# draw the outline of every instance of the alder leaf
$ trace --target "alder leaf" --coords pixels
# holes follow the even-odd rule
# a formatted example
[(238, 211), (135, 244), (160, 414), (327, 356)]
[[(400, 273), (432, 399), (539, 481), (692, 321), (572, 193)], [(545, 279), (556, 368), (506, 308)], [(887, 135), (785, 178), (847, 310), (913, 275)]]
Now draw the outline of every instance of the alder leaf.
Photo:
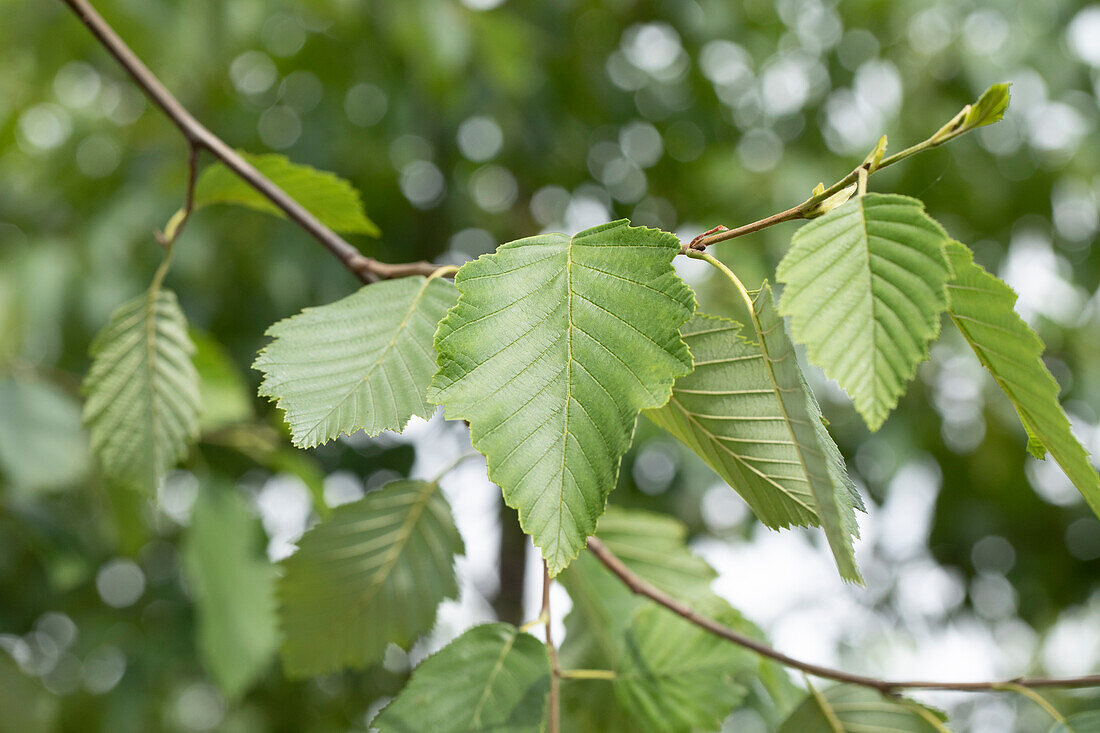
[(676, 381), (670, 403), (645, 415), (688, 446), (742, 496), (760, 520), (770, 528), (819, 525), (809, 478), (799, 457), (800, 448), (783, 416), (784, 411), (760, 346), (744, 337), (741, 324), (698, 312), (680, 331), (694, 356), (695, 370)]
[(182, 552), (189, 587), (194, 593), (198, 619), (198, 646), (204, 663), (228, 698), (239, 698), (264, 671), (273, 658), (278, 646), (278, 636), (274, 590), (275, 570), (263, 552), (263, 536), (258, 521), (229, 482), (203, 486), (194, 507)]
[(691, 356), (678, 331), (694, 310), (694, 295), (675, 273), (671, 261), (681, 248), (676, 236), (656, 230), (630, 227), (624, 219), (573, 235), (547, 234), (513, 242), (462, 267), (455, 280), (461, 297), (438, 327), (435, 342), (440, 359), (428, 398), (445, 406), (448, 418), (469, 420), (473, 445), (488, 458), (489, 477), (502, 488), (506, 504), (518, 510), (522, 527), (540, 549), (554, 576), (576, 556), (604, 510), (606, 498), (616, 482), (621, 457), (630, 444), (638, 412), (665, 404), (675, 378), (691, 371)]
[(81, 406), (73, 397), (50, 382), (33, 377), (12, 374), (7, 376), (0, 375), (0, 472), (8, 489), (17, 495), (30, 496), (37, 492), (77, 486), (85, 477), (89, 469), (88, 440), (81, 422)]
[(112, 315), (108, 324), (95, 338), (90, 349), (92, 364), (82, 387), (86, 398), (82, 416), (90, 434), (90, 444), (108, 477), (140, 489), (155, 489), (166, 472), (184, 456), (190, 443), (197, 437), (201, 402), (198, 375), (191, 361), (194, 347), (188, 335), (186, 320), (173, 291), (153, 287), (145, 294), (123, 304)]
[(960, 134), (975, 128), (993, 124), (1002, 119), (1010, 103), (1010, 94), (1009, 89), (1012, 83), (998, 83), (989, 87), (970, 107), (963, 119)]
[(496, 733), (542, 733), (545, 727), (546, 709), (551, 679), (551, 668), (545, 645), (533, 636), (505, 623), (494, 623), (474, 627), (422, 662), (414, 671), (407, 685), (370, 725), (384, 733), (476, 733), (482, 731)]
[(285, 411), (294, 444), (306, 449), (361, 429), (372, 437), (386, 430), (402, 431), (412, 415), (428, 418), (435, 408), (424, 398), (436, 366), (433, 336), (440, 319), (459, 297), (455, 287), (445, 280), (417, 276), (384, 281), (362, 287), (358, 292), (328, 305), (304, 309), (300, 314), (276, 323), (266, 331), (274, 340), (258, 354), (254, 367), (264, 373), (259, 394), (272, 398)]
[(790, 250), (778, 266), (777, 277), (785, 286), (779, 305), (780, 313), (791, 318), (791, 337), (807, 346), (808, 358), (845, 389), (872, 431), (880, 427), (915, 373), (917, 364), (928, 357), (928, 343), (939, 334), (940, 315), (946, 308), (945, 284), (951, 275), (944, 250), (948, 237), (942, 228), (924, 213), (922, 202), (905, 196), (872, 193), (853, 199), (797, 230)]
[(208, 334), (191, 329), (190, 337), (196, 349), (193, 360), (200, 382), (201, 409), (200, 414), (200, 429), (205, 432), (247, 422), (255, 418), (252, 392), (244, 376), (224, 347)]
[(905, 698), (887, 697), (872, 689), (853, 685), (838, 685), (819, 691), (811, 687), (811, 693), (780, 727), (779, 733), (945, 733), (949, 730), (943, 725), (946, 718), (942, 713)]
[(1041, 340), (1014, 311), (1017, 296), (1010, 287), (975, 263), (968, 247), (953, 241), (947, 249), (955, 275), (948, 288), (950, 298), (949, 315), (977, 356), (1013, 404), (1029, 436), (1028, 449), (1035, 457), (1044, 458), (1047, 449), (1087, 501), (1093, 512), (1100, 516), (1100, 477), (1090, 462), (1088, 453), (1072, 434), (1070, 424), (1058, 400), (1060, 388), (1041, 360), (1044, 346)]
[(846, 580), (863, 583), (854, 558), (853, 539), (859, 536), (854, 510), (864, 510), (861, 499), (846, 470), (843, 457), (825, 427), (820, 408), (799, 367), (793, 345), (775, 308), (770, 287), (766, 281), (754, 300), (753, 319), (765, 358), (764, 362), (782, 406), (782, 413), (800, 462), (800, 475), (806, 478), (813, 495), (817, 514), (841, 575)]
[(433, 625), (440, 601), (458, 596), (453, 557), (464, 552), (463, 542), (455, 527), (449, 506), (436, 483), (401, 479), (388, 484), (360, 500), (334, 508), (331, 517), (313, 527), (299, 540), (299, 550), (281, 563), (284, 573), (277, 586), (284, 635), (283, 656), (287, 673), (298, 677), (335, 671), (345, 667), (360, 668), (380, 660), (388, 643), (406, 647)]
[[(342, 232), (380, 236), (379, 228), (366, 216), (359, 192), (347, 181), (333, 174), (304, 165), (292, 163), (286, 156), (275, 154), (254, 155), (238, 151), (243, 158), (331, 229)], [(194, 195), (194, 205), (196, 209), (213, 204), (235, 204), (282, 217), (285, 213), (222, 163), (215, 163), (203, 169), (197, 180)]]
[(1048, 733), (1100, 733), (1100, 709), (1088, 712), (1080, 713), (1070, 716), (1066, 720), (1055, 723)]

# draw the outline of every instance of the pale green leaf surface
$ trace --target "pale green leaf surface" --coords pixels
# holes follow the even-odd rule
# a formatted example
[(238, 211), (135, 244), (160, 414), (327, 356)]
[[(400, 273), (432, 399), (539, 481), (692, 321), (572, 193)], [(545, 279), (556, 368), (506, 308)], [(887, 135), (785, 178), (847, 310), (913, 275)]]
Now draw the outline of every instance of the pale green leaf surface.
[(457, 299), (457, 291), (449, 281), (416, 276), (379, 282), (367, 286), (335, 303), (305, 309), (299, 314), (270, 326), (266, 334), (275, 339), (259, 353), (254, 366), (264, 374), (259, 394), (273, 398), (286, 414), (294, 443), (307, 448), (362, 429), (371, 437), (385, 430), (403, 431), (411, 416), (429, 417), (435, 408), (424, 397), (437, 366), (433, 342), (436, 326)]
[(89, 467), (88, 441), (81, 422), (81, 406), (74, 398), (49, 382), (32, 377), (0, 375), (0, 473), (6, 485), (16, 492), (28, 494), (73, 486), (83, 479)]
[(970, 249), (957, 242), (952, 242), (947, 249), (956, 275), (948, 287), (950, 297), (949, 314), (978, 357), (1013, 404), (1028, 434), (1028, 450), (1041, 459), (1047, 449), (1087, 501), (1093, 512), (1100, 516), (1100, 477), (1090, 462), (1087, 452), (1072, 434), (1069, 422), (1058, 400), (1060, 388), (1041, 360), (1043, 343), (1014, 310), (1016, 295), (1009, 286), (974, 263)]
[[(330, 228), (340, 232), (379, 236), (380, 230), (366, 215), (359, 192), (347, 181), (331, 173), (318, 170), (306, 165), (292, 163), (285, 156), (277, 154), (253, 155), (241, 152), (242, 157)], [(285, 213), (220, 162), (202, 169), (197, 181), (194, 196), (195, 209), (212, 204), (235, 204), (282, 217)]]
[(820, 691), (814, 690), (780, 727), (779, 733), (943, 733), (948, 730), (943, 724), (944, 716), (940, 713), (910, 700), (888, 698), (873, 689), (852, 685), (836, 685)]
[(924, 213), (922, 202), (905, 196), (870, 193), (852, 200), (797, 230), (791, 248), (778, 267), (776, 276), (785, 286), (779, 305), (780, 313), (791, 318), (791, 336), (806, 346), (809, 359), (846, 390), (870, 428), (877, 429), (896, 405), (920, 362), (928, 357), (928, 343), (939, 334), (940, 315), (946, 307), (945, 284), (951, 275), (944, 250), (948, 237), (942, 228)]
[(381, 660), (388, 642), (406, 647), (433, 625), (439, 603), (445, 598), (457, 598), (458, 590), (454, 568), (455, 555), (464, 553), (463, 542), (455, 527), (449, 506), (436, 483), (401, 479), (388, 484), (360, 500), (334, 508), (331, 517), (309, 529), (298, 543), (298, 551), (282, 562), (284, 573), (278, 583), (281, 625), (284, 633), (283, 658), (288, 674), (302, 676), (335, 671), (345, 667), (362, 667)]
[(768, 370), (782, 409), (783, 422), (787, 427), (799, 461), (799, 475), (805, 477), (813, 496), (818, 517), (842, 577), (853, 582), (863, 583), (854, 558), (853, 539), (859, 536), (855, 515), (855, 509), (863, 510), (863, 504), (855, 487), (847, 473), (842, 455), (826, 430), (820, 408), (799, 367), (793, 345), (775, 308), (770, 287), (765, 283), (754, 300), (754, 318)]
[(462, 267), (455, 280), (461, 297), (440, 325), (435, 341), (440, 365), (428, 397), (446, 408), (447, 418), (469, 420), (473, 445), (488, 458), (489, 477), (502, 489), (507, 504), (518, 510), (522, 527), (534, 540), (555, 576), (577, 555), (604, 510), (607, 495), (616, 483), (621, 456), (629, 446), (638, 412), (667, 402), (674, 379), (691, 371), (691, 356), (678, 331), (694, 310), (694, 296), (673, 270), (672, 260), (681, 246), (674, 235), (617, 221), (573, 235), (551, 234), (515, 241)]
[(545, 645), (534, 637), (508, 624), (494, 623), (474, 627), (422, 662), (414, 671), (408, 684), (371, 724), (383, 733), (478, 733), (540, 733), (544, 730), (551, 669)]
[(197, 610), (198, 646), (203, 662), (227, 697), (236, 698), (245, 693), (272, 661), (278, 646), (278, 636), (274, 590), (275, 570), (263, 552), (263, 534), (257, 520), (229, 482), (203, 486), (192, 512), (191, 522), (181, 550), (189, 587), (193, 590)]
[(1063, 722), (1058, 722), (1050, 729), (1049, 733), (1100, 733), (1100, 710), (1096, 710), (1077, 714), (1070, 716)]
[(676, 382), (669, 403), (660, 409), (647, 411), (646, 416), (687, 445), (743, 497), (760, 520), (772, 528), (819, 525), (814, 498), (790, 429), (783, 418), (783, 409), (759, 345), (743, 337), (740, 323), (698, 313), (680, 330), (693, 355), (696, 369)]
[(1010, 99), (1010, 83), (998, 83), (989, 87), (971, 107), (963, 120), (962, 128), (963, 132), (979, 127), (996, 123), (1002, 119), (1009, 105)]
[(194, 347), (188, 335), (186, 320), (174, 293), (164, 289), (156, 289), (125, 303), (115, 311), (106, 327), (97, 335), (91, 346), (92, 365), (84, 381), (85, 402), (83, 416), (89, 430), (91, 447), (109, 478), (146, 490), (154, 490), (166, 471), (182, 458), (198, 432), (201, 401), (198, 376), (191, 360)]
[(50, 693), (37, 680), (26, 675), (5, 648), (0, 649), (0, 733), (52, 733), (58, 729), (57, 721), (60, 708), (61, 698)]
[(199, 375), (201, 400), (200, 427), (204, 431), (249, 421), (255, 417), (251, 391), (243, 375), (224, 348), (208, 334), (192, 330), (190, 336), (195, 348), (193, 362)]

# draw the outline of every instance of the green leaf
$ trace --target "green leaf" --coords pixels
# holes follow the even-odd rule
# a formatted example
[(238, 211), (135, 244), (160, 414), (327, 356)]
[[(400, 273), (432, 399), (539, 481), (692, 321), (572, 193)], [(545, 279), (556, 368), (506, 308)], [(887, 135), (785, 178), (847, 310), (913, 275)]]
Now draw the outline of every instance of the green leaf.
[(508, 624), (495, 623), (476, 626), (424, 661), (415, 669), (408, 684), (371, 724), (383, 733), (475, 733), (481, 731), (496, 733), (542, 733), (545, 727), (546, 709), (551, 679), (551, 669), (546, 647), (534, 637)]
[(1009, 89), (1012, 83), (999, 83), (993, 85), (986, 90), (977, 101), (972, 104), (964, 116), (960, 130), (960, 134), (972, 129), (996, 123), (1002, 119), (1010, 101), (1010, 94)]
[[(284, 155), (272, 154), (254, 155), (240, 152), (243, 158), (331, 229), (342, 232), (379, 236), (380, 230), (366, 215), (359, 192), (347, 181), (333, 174), (291, 162)], [(216, 163), (203, 169), (197, 180), (194, 196), (194, 205), (196, 209), (212, 204), (234, 204), (283, 217), (283, 212), (255, 189), (221, 163)]]
[(1058, 722), (1050, 729), (1049, 733), (1100, 733), (1100, 710), (1096, 710), (1077, 714), (1071, 716), (1063, 722)]
[(779, 733), (943, 733), (948, 730), (943, 724), (944, 714), (904, 698), (886, 697), (873, 689), (852, 685), (837, 685), (821, 691), (811, 688), (811, 693), (779, 729)]
[(921, 201), (903, 196), (871, 193), (845, 203), (796, 231), (790, 250), (777, 268), (777, 278), (786, 285), (778, 306), (782, 315), (791, 317), (791, 334), (796, 341), (806, 344), (809, 358), (847, 391), (872, 431), (881, 425), (914, 374), (918, 363), (928, 357), (928, 343), (939, 334), (940, 313), (946, 308), (945, 284), (951, 275), (944, 250), (948, 237), (942, 228), (925, 214)]
[(763, 523), (772, 528), (819, 525), (813, 494), (791, 431), (783, 416), (783, 407), (764, 360), (760, 346), (741, 335), (742, 326), (734, 321), (698, 313), (680, 330), (695, 359), (695, 371), (677, 380), (669, 404), (646, 415), (693, 450), (743, 497)]
[(1072, 434), (1069, 422), (1058, 400), (1060, 388), (1041, 360), (1044, 347), (1040, 339), (1014, 311), (1016, 295), (1009, 286), (974, 263), (971, 251), (959, 242), (951, 242), (948, 251), (955, 276), (948, 289), (950, 297), (949, 314), (978, 357), (1013, 404), (1028, 434), (1028, 450), (1040, 459), (1048, 449), (1096, 514), (1100, 517), (1100, 479), (1085, 450)]
[(428, 418), (435, 408), (424, 398), (436, 367), (433, 337), (437, 325), (459, 294), (448, 281), (417, 276), (374, 283), (330, 305), (310, 308), (269, 328), (266, 334), (275, 340), (260, 352), (253, 366), (265, 374), (259, 394), (273, 398), (285, 412), (295, 445), (308, 448), (361, 429), (372, 437), (386, 430), (402, 431), (412, 415)]
[(464, 552), (463, 542), (453, 523), (450, 508), (436, 483), (401, 479), (390, 483), (360, 500), (334, 508), (331, 517), (313, 527), (300, 539), (298, 551), (282, 562), (284, 573), (277, 586), (284, 635), (283, 658), (288, 674), (303, 676), (335, 671), (343, 667), (363, 667), (381, 659), (388, 643), (407, 646), (433, 625), (439, 603), (445, 598), (457, 598), (458, 590), (454, 569), (454, 556)]
[(764, 363), (771, 378), (782, 409), (783, 422), (787, 427), (799, 461), (799, 475), (806, 478), (814, 499), (816, 511), (841, 575), (846, 580), (863, 583), (854, 558), (853, 539), (859, 536), (854, 510), (864, 508), (857, 490), (846, 472), (843, 456), (826, 430), (819, 405), (801, 373), (793, 345), (775, 308), (770, 287), (765, 282), (754, 301), (754, 325), (761, 339)]
[(57, 722), (61, 699), (50, 693), (36, 680), (25, 675), (18, 665), (5, 649), (0, 648), (0, 711), (4, 711), (0, 718), (0, 733), (52, 733), (58, 729)]
[(88, 441), (82, 425), (80, 404), (68, 394), (50, 383), (33, 377), (0, 375), (0, 469), (6, 485), (18, 492), (28, 494), (76, 485), (83, 479), (89, 466)]
[(629, 227), (624, 219), (573, 235), (548, 234), (512, 242), (462, 267), (456, 279), (461, 298), (440, 325), (435, 338), (439, 365), (428, 398), (446, 407), (448, 419), (468, 419), (474, 446), (488, 458), (489, 477), (502, 488), (506, 503), (518, 511), (522, 526), (540, 549), (554, 575), (575, 557), (594, 528), (617, 477), (621, 457), (630, 444), (638, 412), (667, 402), (674, 379), (691, 370), (691, 356), (678, 331), (694, 310), (694, 295), (675, 273), (671, 262), (681, 246), (676, 236), (655, 230)]
[(184, 568), (197, 605), (198, 645), (204, 664), (227, 696), (236, 699), (253, 684), (270, 663), (278, 646), (278, 637), (274, 590), (275, 570), (263, 553), (263, 535), (256, 518), (230, 483), (220, 482), (203, 487), (192, 511), (191, 523), (182, 548)]
[(735, 645), (718, 640), (708, 632), (663, 608), (647, 605), (638, 610), (631, 621), (623, 641), (623, 649), (615, 668), (617, 676), (611, 685), (621, 707), (631, 712), (639, 730), (658, 733), (699, 730), (717, 730), (723, 721), (744, 698), (746, 690), (735, 682), (735, 676), (754, 663), (751, 653)]
[(84, 420), (89, 430), (91, 446), (108, 477), (141, 489), (154, 489), (167, 471), (181, 459), (198, 433), (198, 418), (201, 402), (198, 375), (191, 361), (194, 347), (188, 335), (186, 321), (174, 293), (166, 289), (155, 288), (119, 307), (91, 345), (92, 365), (82, 387), (85, 395)]
[(192, 329), (190, 336), (195, 346), (193, 361), (199, 376), (201, 401), (200, 426), (203, 430), (211, 430), (252, 420), (255, 416), (250, 389), (243, 375), (224, 348), (209, 335)]

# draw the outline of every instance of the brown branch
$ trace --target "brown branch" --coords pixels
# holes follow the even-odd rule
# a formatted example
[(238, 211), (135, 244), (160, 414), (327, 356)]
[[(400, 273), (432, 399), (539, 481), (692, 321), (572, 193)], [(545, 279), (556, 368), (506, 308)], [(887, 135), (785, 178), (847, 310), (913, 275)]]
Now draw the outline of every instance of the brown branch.
[(551, 686), (548, 703), (548, 733), (560, 733), (560, 680), (562, 673), (559, 665), (555, 646), (552, 638), (550, 604), (550, 593), (551, 579), (546, 561), (543, 559), (543, 576), (542, 605), (540, 617), (544, 619), (546, 644), (551, 666)]
[(635, 574), (597, 538), (591, 536), (588, 540), (588, 549), (596, 558), (636, 594), (646, 597), (703, 629), (713, 634), (787, 666), (817, 677), (872, 688), (884, 694), (891, 694), (904, 689), (924, 689), (958, 691), (997, 691), (1013, 685), (1028, 688), (1072, 688), (1100, 686), (1100, 674), (1069, 678), (1019, 678), (1001, 681), (957, 682), (885, 680), (851, 673), (795, 659), (706, 616), (699, 614), (689, 606), (662, 592)]
[(322, 244), (350, 271), (363, 282), (367, 283), (382, 279), (412, 275), (430, 275), (437, 267), (427, 262), (421, 262), (390, 265), (362, 255), (357, 249), (324, 224), (298, 202), (266, 177), (228, 145), (199, 122), (168, 90), (87, 0), (63, 0), (148, 96), (178, 128), (193, 151), (206, 150), (281, 210), (291, 220)]

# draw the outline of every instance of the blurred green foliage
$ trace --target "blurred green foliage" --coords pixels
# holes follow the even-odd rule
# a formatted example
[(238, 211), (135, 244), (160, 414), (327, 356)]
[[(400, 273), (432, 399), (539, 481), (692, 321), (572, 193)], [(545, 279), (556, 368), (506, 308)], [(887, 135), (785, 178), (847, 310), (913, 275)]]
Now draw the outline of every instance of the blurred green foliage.
[[(691, 236), (715, 224), (741, 224), (803, 200), (818, 181), (833, 182), (860, 161), (885, 131), (894, 150), (929, 135), (993, 81), (1013, 81), (1013, 104), (1004, 122), (874, 176), (872, 189), (917, 195), (955, 237), (975, 247), (977, 260), (1021, 290), (1024, 314), (1048, 344), (1047, 360), (1084, 442), (1100, 453), (1100, 248), (1095, 248), (1100, 190), (1100, 6), (1066, 0), (921, 1), (723, 0), (507, 0), (272, 0), (104, 1), (96, 5), (185, 105), (232, 146), (255, 153), (277, 152), (352, 181), (383, 236), (354, 238), (365, 253), (387, 260), (461, 261), (518, 237), (621, 217)], [(117, 305), (143, 291), (161, 255), (153, 234), (181, 204), (187, 164), (184, 142), (61, 3), (0, 0), (0, 647), (0, 729), (125, 730), (364, 731), (367, 716), (406, 679), (401, 666), (289, 683), (271, 662), (253, 691), (229, 704), (200, 660), (192, 586), (183, 580), (179, 547), (187, 521), (171, 515), (172, 495), (188, 495), (191, 473), (173, 476), (175, 494), (138, 495), (104, 484), (91, 468), (76, 418), (89, 341)], [(920, 475), (942, 481), (927, 542), (933, 558), (963, 580), (1005, 575), (1015, 588), (1017, 617), (1041, 634), (1066, 615), (1096, 620), (1100, 528), (1056, 469), (1026, 458), (1026, 439), (1010, 406), (951, 337), (937, 349), (882, 430), (872, 437), (837, 390), (815, 383), (838, 442), (873, 505), (913, 488), (906, 466), (936, 466)], [(358, 283), (293, 224), (242, 209), (214, 207), (196, 214), (181, 239), (169, 280), (191, 322), (216, 342), (199, 348), (208, 399), (218, 406), (186, 468), (254, 494), (274, 472), (298, 473), (318, 497), (324, 474), (347, 469), (362, 477), (410, 469), (414, 450), (405, 444), (344, 442), (306, 454), (292, 453), (270, 404), (240, 399), (242, 379), (254, 395), (259, 376), (248, 368), (271, 322), (351, 293)], [(642, 421), (612, 502), (673, 512), (699, 532), (739, 542), (765, 530), (742, 515), (703, 516), (713, 477)], [(794, 231), (787, 225), (714, 248), (753, 288), (770, 275)], [(698, 276), (692, 281), (708, 311), (737, 315), (736, 302)], [(904, 623), (889, 579), (874, 600), (886, 622)], [(141, 599), (113, 607), (104, 575)], [(983, 610), (971, 593), (958, 613)], [(1088, 701), (1065, 697), (1067, 710)]]

